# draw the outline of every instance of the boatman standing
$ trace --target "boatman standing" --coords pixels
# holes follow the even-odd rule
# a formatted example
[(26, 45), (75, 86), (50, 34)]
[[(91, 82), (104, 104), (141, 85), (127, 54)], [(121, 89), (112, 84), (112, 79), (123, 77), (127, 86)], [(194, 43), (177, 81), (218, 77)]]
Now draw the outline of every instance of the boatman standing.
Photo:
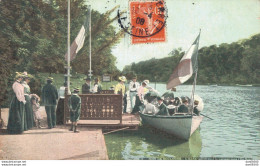
[(134, 103), (135, 103), (133, 100), (137, 93), (137, 89), (138, 89), (140, 85), (137, 81), (136, 83), (137, 79), (137, 78), (135, 75), (132, 79), (132, 80), (129, 85), (129, 89), (130, 93), (129, 91), (130, 96), (130, 100), (131, 110), (132, 111), (134, 107)]
[(70, 98), (69, 97), (69, 101), (68, 104), (69, 102), (70, 115), (71, 127), (70, 131), (75, 131), (73, 132), (78, 133), (79, 131), (77, 129), (77, 123), (80, 117), (81, 109), (81, 99), (79, 95), (78, 96), (79, 90), (79, 88), (75, 88)]
[(52, 86), (53, 79), (52, 77), (48, 77), (47, 80), (47, 84), (43, 87), (42, 92), (42, 100), (43, 104), (45, 107), (46, 112), (47, 116), (48, 128), (50, 129), (56, 127), (56, 111), (55, 111), (57, 103), (58, 95), (58, 93), (56, 88), (53, 84)]

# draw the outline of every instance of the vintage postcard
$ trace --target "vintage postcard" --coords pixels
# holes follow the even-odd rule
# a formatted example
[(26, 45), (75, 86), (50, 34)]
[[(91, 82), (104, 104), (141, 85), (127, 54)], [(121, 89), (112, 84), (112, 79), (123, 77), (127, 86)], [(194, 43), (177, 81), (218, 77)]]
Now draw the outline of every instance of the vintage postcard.
[(260, 0), (89, 0), (0, 0), (0, 112), (0, 160), (2, 166), (51, 165), (55, 163), (85, 165), (89, 161), (119, 160), (124, 164), (142, 164), (140, 160), (151, 160), (145, 164), (154, 164), (159, 161), (168, 160), (167, 164), (180, 164), (184, 160), (196, 165), (210, 164), (214, 162), (220, 164), (231, 164), (253, 166), (259, 166), (260, 152), (259, 118), (260, 114)]

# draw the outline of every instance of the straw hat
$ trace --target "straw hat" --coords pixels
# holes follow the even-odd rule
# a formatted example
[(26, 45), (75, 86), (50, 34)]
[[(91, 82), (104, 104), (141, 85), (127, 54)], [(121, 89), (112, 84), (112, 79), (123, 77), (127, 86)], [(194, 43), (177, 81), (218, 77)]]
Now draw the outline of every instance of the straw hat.
[(127, 80), (125, 76), (121, 76), (120, 78), (119, 76), (119, 80), (126, 82)]
[(24, 78), (24, 75), (20, 72), (16, 72), (15, 79), (22, 78)]
[(197, 101), (196, 99), (194, 102), (195, 105), (198, 105), (199, 103), (198, 99)]
[(147, 85), (149, 84), (149, 80), (144, 80), (143, 83)]

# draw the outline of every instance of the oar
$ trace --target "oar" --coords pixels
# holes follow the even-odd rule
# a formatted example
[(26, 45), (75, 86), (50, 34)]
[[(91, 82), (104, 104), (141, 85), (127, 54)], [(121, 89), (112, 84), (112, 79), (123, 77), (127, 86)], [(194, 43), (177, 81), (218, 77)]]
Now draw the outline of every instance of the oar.
[(209, 118), (209, 119), (213, 120), (213, 119), (201, 113), (199, 113), (205, 117)]

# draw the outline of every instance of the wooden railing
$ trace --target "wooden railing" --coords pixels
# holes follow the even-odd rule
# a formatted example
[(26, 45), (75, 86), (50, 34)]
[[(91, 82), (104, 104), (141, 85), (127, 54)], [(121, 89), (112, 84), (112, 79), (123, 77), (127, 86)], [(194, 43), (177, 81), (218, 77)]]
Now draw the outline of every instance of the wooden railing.
[[(114, 94), (80, 94), (81, 100), (81, 111), (80, 120), (120, 120), (120, 123), (122, 123), (122, 95)], [(65, 97), (64, 108), (64, 125), (68, 122), (70, 114), (69, 112), (68, 101), (70, 95), (66, 95)]]

